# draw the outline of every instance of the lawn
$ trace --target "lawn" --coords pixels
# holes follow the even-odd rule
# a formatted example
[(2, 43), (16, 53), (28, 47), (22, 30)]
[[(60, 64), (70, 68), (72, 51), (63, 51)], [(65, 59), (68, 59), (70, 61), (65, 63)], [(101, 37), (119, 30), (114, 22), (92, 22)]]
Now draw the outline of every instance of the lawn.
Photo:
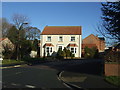
[(105, 80), (114, 85), (119, 86), (120, 86), (120, 76), (107, 76), (106, 75)]
[(11, 60), (5, 59), (3, 60), (2, 61), (2, 65), (15, 64), (19, 64), (24, 62), (25, 61), (17, 60)]

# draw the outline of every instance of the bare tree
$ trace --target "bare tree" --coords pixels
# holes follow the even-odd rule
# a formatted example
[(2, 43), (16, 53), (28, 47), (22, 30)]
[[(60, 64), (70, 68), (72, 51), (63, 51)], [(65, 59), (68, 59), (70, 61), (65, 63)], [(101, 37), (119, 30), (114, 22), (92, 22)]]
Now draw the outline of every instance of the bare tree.
[(18, 40), (17, 42), (19, 43), (16, 44), (17, 50), (16, 49), (17, 53), (17, 60), (20, 59), (21, 61), (22, 54), (22, 50), (21, 52), (22, 46), (23, 44), (24, 46), (23, 41), (26, 40), (25, 35), (25, 26), (27, 23), (27, 26), (29, 22), (30, 24), (28, 17), (24, 15), (18, 14), (14, 14), (12, 18), (13, 20), (14, 25), (18, 31), (18, 38), (17, 36)]
[(2, 35), (3, 39), (5, 37), (7, 37), (8, 30), (10, 29), (12, 25), (8, 22), (6, 18), (1, 18), (0, 20), (2, 23), (0, 25), (2, 25)]
[(31, 40), (35, 40), (35, 39), (39, 40), (40, 38), (40, 33), (41, 33), (39, 29), (35, 27), (27, 27), (26, 30), (26, 35), (27, 39)]
[[(15, 25), (18, 30), (22, 27), (21, 26), (23, 27), (23, 23), (29, 23), (30, 23), (29, 18), (27, 16), (19, 14), (14, 14), (12, 18), (13, 20), (14, 25)], [(29, 24), (27, 24), (27, 25), (28, 25)]]

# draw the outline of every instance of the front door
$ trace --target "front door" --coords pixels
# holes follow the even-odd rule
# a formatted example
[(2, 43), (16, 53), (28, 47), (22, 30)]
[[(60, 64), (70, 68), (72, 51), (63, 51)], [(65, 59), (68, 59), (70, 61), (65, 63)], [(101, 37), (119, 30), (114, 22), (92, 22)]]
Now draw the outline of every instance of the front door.
[(57, 48), (57, 52), (59, 49), (63, 50), (63, 45), (58, 45)]

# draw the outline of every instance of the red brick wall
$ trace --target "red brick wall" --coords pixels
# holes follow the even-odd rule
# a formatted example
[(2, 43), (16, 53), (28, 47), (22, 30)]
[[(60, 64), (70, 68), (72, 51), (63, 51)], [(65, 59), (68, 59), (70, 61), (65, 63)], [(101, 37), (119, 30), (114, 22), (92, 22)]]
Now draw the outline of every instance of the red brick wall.
[(120, 64), (105, 64), (105, 75), (108, 76), (120, 76)]
[(105, 45), (105, 44), (104, 40), (100, 40), (97, 36), (95, 36), (92, 34), (90, 35), (84, 39), (82, 40), (82, 44), (96, 44), (97, 48), (98, 48), (99, 52), (102, 51), (104, 51)]

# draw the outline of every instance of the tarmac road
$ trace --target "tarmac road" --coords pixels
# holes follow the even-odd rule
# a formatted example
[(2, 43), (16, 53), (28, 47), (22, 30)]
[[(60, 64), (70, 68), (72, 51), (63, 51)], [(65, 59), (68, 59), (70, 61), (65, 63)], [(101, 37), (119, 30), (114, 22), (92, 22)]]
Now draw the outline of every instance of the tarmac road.
[(29, 67), (29, 66), (27, 67), (19, 67), (13, 68), (3, 69), (2, 72), (2, 88), (67, 88), (57, 79), (57, 75), (58, 71), (53, 69), (44, 69)]

